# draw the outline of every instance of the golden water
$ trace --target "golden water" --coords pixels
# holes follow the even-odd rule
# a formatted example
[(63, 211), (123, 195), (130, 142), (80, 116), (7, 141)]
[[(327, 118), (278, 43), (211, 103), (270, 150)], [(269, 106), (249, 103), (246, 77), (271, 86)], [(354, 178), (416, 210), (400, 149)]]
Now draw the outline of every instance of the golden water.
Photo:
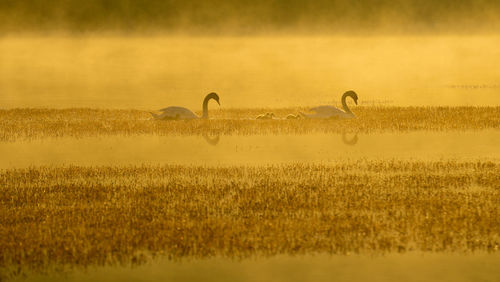
[(475, 132), (426, 132), (371, 134), (329, 134), (249, 136), (155, 136), (151, 135), (126, 137), (120, 136), (84, 138), (76, 139), (71, 137), (11, 142), (0, 142), (0, 150), (3, 154), (0, 160), (0, 168), (27, 167), (34, 165), (82, 165), (86, 166), (101, 165), (156, 164), (213, 165), (262, 165), (292, 162), (303, 163), (324, 163), (342, 161), (348, 159), (401, 159), (424, 160), (459, 159), (500, 160), (500, 153), (497, 147), (500, 140), (500, 132), (495, 129)]
[(179, 262), (160, 260), (152, 263), (131, 268), (115, 266), (99, 267), (92, 267), (84, 271), (73, 271), (50, 276), (40, 275), (32, 276), (22, 281), (111, 281), (177, 281), (267, 281), (271, 282), (284, 281), (439, 281), (459, 282), (466, 281), (499, 281), (500, 275), (496, 267), (500, 256), (493, 254), (477, 254), (473, 256), (442, 254), (393, 254), (373, 257), (356, 255), (342, 256), (329, 256), (325, 255), (307, 256), (277, 256), (269, 258), (234, 260), (218, 258), (202, 260), (196, 259)]

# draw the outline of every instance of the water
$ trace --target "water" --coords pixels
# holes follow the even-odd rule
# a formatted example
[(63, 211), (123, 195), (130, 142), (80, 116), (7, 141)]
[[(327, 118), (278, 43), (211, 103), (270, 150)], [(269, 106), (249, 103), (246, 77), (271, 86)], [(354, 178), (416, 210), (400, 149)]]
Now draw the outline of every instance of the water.
[(25, 167), (36, 165), (86, 165), (171, 164), (218, 165), (274, 164), (291, 162), (314, 163), (336, 162), (348, 159), (390, 159), (433, 160), (447, 159), (496, 160), (500, 159), (498, 147), (500, 140), (500, 130), (486, 130), (475, 132), (426, 132), (367, 134), (340, 134), (245, 136), (150, 136), (127, 136), (97, 137), (76, 139), (67, 137), (29, 141), (7, 142), (0, 142), (0, 150), (2, 154), (0, 161), (0, 168)]
[(392, 105), (426, 105), (433, 106), (472, 105), (483, 106), (500, 104), (500, 67), (500, 36), (478, 36), (320, 37), (301, 37), (14, 37), (0, 38), (0, 107), (38, 107), (61, 108), (73, 107), (157, 109), (167, 105), (180, 105), (197, 110), (205, 94), (214, 91), (221, 95), (221, 107), (284, 107), (339, 103), (341, 94), (351, 88), (359, 94), (361, 103), (383, 102)]
[(268, 258), (246, 259), (239, 261), (220, 258), (204, 259), (194, 259), (176, 262), (161, 259), (132, 268), (119, 266), (91, 267), (84, 271), (78, 270), (48, 275), (33, 275), (22, 281), (192, 281), (320, 281), (446, 281), (452, 282), (469, 281), (498, 281), (500, 277), (498, 266), (499, 256), (492, 254), (461, 255), (453, 254), (393, 254), (373, 257), (357, 255), (341, 256), (318, 255), (314, 256), (276, 256)]

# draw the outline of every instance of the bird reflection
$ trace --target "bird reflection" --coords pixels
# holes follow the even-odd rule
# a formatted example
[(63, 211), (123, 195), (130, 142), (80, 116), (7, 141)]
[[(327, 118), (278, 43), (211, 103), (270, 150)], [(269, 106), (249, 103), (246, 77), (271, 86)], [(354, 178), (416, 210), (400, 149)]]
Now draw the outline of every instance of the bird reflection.
[(206, 142), (211, 145), (214, 146), (215, 146), (219, 143), (220, 137), (220, 136), (218, 133), (217, 135), (212, 137), (205, 133), (204, 132), (203, 136)]
[(358, 140), (357, 131), (352, 138), (348, 139), (347, 134), (346, 132), (342, 132), (342, 140), (344, 144), (351, 146), (353, 146), (357, 144)]

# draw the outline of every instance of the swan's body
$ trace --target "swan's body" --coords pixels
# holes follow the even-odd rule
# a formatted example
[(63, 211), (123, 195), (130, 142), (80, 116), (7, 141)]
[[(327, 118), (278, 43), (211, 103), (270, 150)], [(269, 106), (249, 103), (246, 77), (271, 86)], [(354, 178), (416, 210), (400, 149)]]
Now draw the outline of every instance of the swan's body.
[(155, 118), (160, 119), (195, 119), (200, 118), (190, 110), (186, 108), (182, 107), (174, 106), (170, 106), (172, 107), (168, 107), (158, 110), (161, 112), (159, 116), (155, 116)]
[(310, 111), (315, 112), (314, 114), (306, 114), (302, 113), (300, 114), (306, 118), (326, 119), (331, 118), (342, 118), (346, 119), (349, 118), (353, 118), (356, 116), (352, 112), (347, 105), (346, 100), (347, 97), (351, 97), (354, 101), (357, 106), (358, 95), (352, 90), (344, 93), (341, 100), (342, 101), (343, 111), (333, 106), (327, 105), (320, 106), (316, 107), (310, 109)]
[(274, 113), (269, 112), (265, 114), (262, 114), (256, 117), (256, 119), (273, 119), (274, 117)]
[(198, 116), (190, 110), (186, 108), (182, 107), (174, 106), (167, 107), (159, 110), (160, 113), (157, 114), (152, 112), (151, 113), (155, 119), (164, 120), (190, 119), (208, 119), (208, 103), (210, 99), (214, 99), (220, 106), (219, 97), (217, 94), (212, 92), (206, 96), (203, 102), (203, 112), (202, 116)]
[(286, 119), (299, 119), (302, 117), (299, 115), (290, 114), (286, 116)]

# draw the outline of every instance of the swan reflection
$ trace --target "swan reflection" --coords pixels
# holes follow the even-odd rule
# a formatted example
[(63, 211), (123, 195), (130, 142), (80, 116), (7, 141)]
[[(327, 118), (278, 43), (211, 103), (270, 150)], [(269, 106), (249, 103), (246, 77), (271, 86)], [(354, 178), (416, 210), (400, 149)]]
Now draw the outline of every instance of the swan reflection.
[(358, 132), (354, 133), (354, 136), (349, 139), (346, 132), (342, 132), (342, 139), (343, 143), (347, 145), (352, 146), (356, 145), (358, 141)]
[[(342, 135), (342, 142), (346, 145), (353, 146), (357, 144), (359, 138), (358, 137), (358, 132), (354, 133), (351, 137), (348, 135), (352, 135), (349, 133), (343, 132)], [(217, 134), (213, 136), (209, 136), (206, 132), (202, 136), (209, 145), (213, 146), (217, 146), (220, 140), (220, 134)]]
[[(351, 133), (343, 132), (342, 135), (342, 142), (347, 145), (352, 146), (356, 145), (358, 141), (358, 132), (354, 133), (350, 138)], [(213, 136), (211, 136), (206, 133), (205, 132), (202, 136), (209, 145), (213, 146), (217, 146), (220, 140), (220, 134), (217, 134)]]
[(209, 136), (209, 135), (205, 133), (204, 132), (203, 137), (208, 144), (212, 146), (216, 146), (219, 142), (220, 138), (220, 136), (217, 132), (217, 135), (213, 136)]

